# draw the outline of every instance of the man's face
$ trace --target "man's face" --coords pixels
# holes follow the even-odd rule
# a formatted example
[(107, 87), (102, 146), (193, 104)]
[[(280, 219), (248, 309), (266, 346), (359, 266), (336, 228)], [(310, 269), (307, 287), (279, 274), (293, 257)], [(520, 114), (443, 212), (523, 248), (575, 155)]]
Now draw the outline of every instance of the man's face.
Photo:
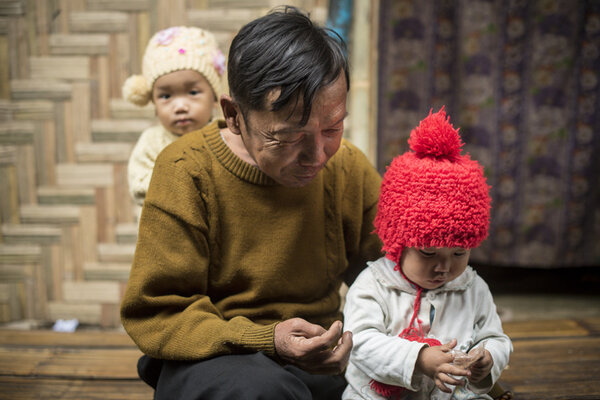
[[(245, 118), (239, 113), (241, 138), (248, 153), (260, 170), (281, 185), (288, 187), (301, 187), (310, 183), (317, 175), (339, 148), (343, 132), (343, 121), (347, 114), (346, 109), (347, 86), (343, 73), (335, 81), (317, 92), (314, 98), (310, 117), (306, 125), (298, 126), (302, 116), (302, 101), (276, 112), (268, 111), (248, 111)], [(277, 99), (279, 92), (274, 90), (268, 97), (266, 110), (270, 110), (272, 102)]]

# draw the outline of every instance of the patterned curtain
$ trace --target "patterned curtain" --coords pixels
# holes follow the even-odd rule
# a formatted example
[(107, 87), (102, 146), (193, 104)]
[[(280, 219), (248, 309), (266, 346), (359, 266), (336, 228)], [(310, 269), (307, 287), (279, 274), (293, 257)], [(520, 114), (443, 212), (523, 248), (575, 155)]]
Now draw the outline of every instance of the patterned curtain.
[(472, 261), (492, 265), (539, 267), (600, 266), (600, 0), (427, 0), (381, 0), (379, 33), (378, 144), (378, 167), (382, 173), (393, 157), (407, 150), (406, 142), (410, 132), (432, 109), (437, 112), (444, 104), (455, 127), (460, 127), (466, 150), (485, 167), (492, 194), (492, 219), (489, 238), (472, 255)]

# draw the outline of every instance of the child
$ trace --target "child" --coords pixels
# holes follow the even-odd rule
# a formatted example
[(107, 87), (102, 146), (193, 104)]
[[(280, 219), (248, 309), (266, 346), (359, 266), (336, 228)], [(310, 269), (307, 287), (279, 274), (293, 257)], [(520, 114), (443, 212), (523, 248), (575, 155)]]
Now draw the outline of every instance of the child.
[(154, 104), (160, 124), (146, 129), (141, 135), (130, 156), (128, 167), (128, 179), (130, 192), (137, 204), (142, 205), (147, 191), (157, 155), (169, 144), (181, 136), (205, 126), (212, 118), (213, 110), (218, 109), (218, 97), (222, 94), (223, 76), (225, 69), (225, 59), (212, 34), (202, 29), (190, 27), (171, 27), (157, 33), (150, 39), (143, 58), (142, 75), (133, 75), (126, 80), (122, 88), (124, 98), (137, 106), (144, 106), (151, 100)]
[[(507, 365), (512, 348), (511, 341), (504, 333), (488, 286), (468, 264), (470, 249), (477, 247), (488, 235), (490, 199), (482, 167), (467, 155), (460, 154), (463, 143), (442, 109), (437, 114), (430, 113), (411, 134), (409, 144), (412, 150), (394, 159), (383, 178), (377, 214), (374, 223), (376, 232), (382, 241), (386, 256), (371, 263), (358, 277), (348, 292), (344, 309), (345, 329), (353, 332), (353, 347), (346, 375), (349, 384), (344, 393), (344, 399), (383, 399), (387, 398), (418, 399), (491, 399), (487, 394)], [(471, 365), (466, 368), (459, 365), (455, 354), (469, 353)]]

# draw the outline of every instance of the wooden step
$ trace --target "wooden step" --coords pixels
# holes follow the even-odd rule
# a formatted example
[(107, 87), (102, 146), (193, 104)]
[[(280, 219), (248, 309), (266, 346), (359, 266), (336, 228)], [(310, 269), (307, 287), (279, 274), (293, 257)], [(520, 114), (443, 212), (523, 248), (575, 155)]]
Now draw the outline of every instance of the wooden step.
[(16, 16), (25, 14), (27, 8), (25, 0), (5, 0), (0, 3), (0, 15), (5, 16)]
[(13, 119), (13, 113), (14, 107), (12, 102), (6, 99), (0, 99), (0, 121), (7, 121)]
[(116, 143), (112, 142), (98, 143), (84, 143), (80, 142), (75, 145), (75, 150), (77, 161), (83, 163), (114, 163), (118, 162), (127, 163), (133, 147), (133, 143)]
[(84, 263), (84, 279), (87, 281), (117, 281), (126, 282), (129, 277), (131, 267), (131, 263), (105, 262)]
[(130, 120), (93, 120), (91, 129), (92, 135), (92, 140), (95, 142), (125, 142), (136, 143), (143, 130), (152, 125), (152, 121), (141, 119), (132, 119)]
[(45, 56), (41, 57), (29, 57), (30, 71), (30, 78), (38, 80), (54, 79), (65, 80), (85, 80), (90, 78), (90, 64), (89, 57), (63, 56)]
[(112, 186), (114, 183), (113, 165), (109, 163), (90, 163), (80, 164), (70, 163), (68, 164), (57, 164), (56, 167), (57, 183), (59, 186), (74, 187), (93, 187)]
[(107, 34), (53, 34), (49, 36), (49, 44), (51, 55), (106, 55), (109, 51), (110, 36)]
[(120, 330), (79, 330), (72, 334), (57, 332), (50, 330), (28, 330), (6, 329), (0, 329), (0, 346), (11, 347), (26, 347), (30, 346), (35, 348), (48, 347), (52, 348), (61, 347), (88, 348), (136, 348), (136, 346), (130, 337), (124, 332)]
[(39, 205), (91, 205), (95, 204), (95, 192), (94, 188), (82, 187), (43, 186), (39, 186), (37, 192), (37, 197)]
[(69, 205), (24, 205), (20, 207), (20, 218), (23, 223), (40, 224), (75, 224), (79, 222), (80, 214), (80, 207)]
[(150, 0), (95, 0), (93, 1), (89, 1), (86, 3), (88, 10), (107, 11), (151, 11), (153, 2)]
[[(93, 379), (112, 378), (117, 377), (123, 379), (137, 379), (136, 365), (137, 359), (142, 355), (138, 349), (87, 349), (71, 348), (67, 349), (37, 348), (28, 349), (7, 347), (2, 346), (0, 350), (0, 375), (23, 376), (53, 376), (76, 377)], [(20, 362), (14, 362), (17, 358)], [(108, 359), (113, 361), (107, 363)]]
[(2, 99), (0, 102), (0, 121), (18, 120), (19, 121), (48, 120), (53, 119), (55, 116), (54, 102), (43, 100), (17, 101), (10, 101)]
[(16, 159), (17, 147), (15, 146), (0, 146), (0, 166), (7, 165), (15, 164), (16, 163)]
[(49, 120), (55, 118), (55, 111), (54, 102), (45, 100), (32, 100), (28, 101), (20, 101), (12, 102), (12, 115), (15, 120), (29, 121), (34, 120)]
[(62, 286), (63, 290), (63, 299), (65, 302), (80, 303), (84, 304), (89, 303), (114, 304), (120, 304), (120, 283), (115, 281), (64, 281)]
[(48, 321), (55, 321), (59, 319), (71, 319), (76, 318), (81, 324), (89, 324), (99, 326), (102, 320), (102, 305), (97, 303), (95, 304), (71, 303), (60, 301), (50, 301), (47, 303), (48, 311)]
[(102, 243), (98, 243), (98, 255), (99, 261), (103, 262), (114, 263), (130, 263), (133, 261), (133, 257), (135, 250), (135, 244), (124, 244)]
[(543, 340), (522, 340), (513, 342), (514, 351), (511, 357), (509, 367), (502, 374), (500, 381), (508, 383), (515, 394), (515, 399), (526, 400), (549, 399), (585, 399), (600, 398), (600, 389), (595, 385), (589, 383), (598, 381), (598, 372), (600, 368), (600, 337), (555, 338)]
[(97, 33), (95, 32), (110, 33), (127, 32), (129, 28), (129, 19), (127, 13), (119, 12), (105, 12), (101, 11), (79, 12), (72, 11), (69, 15), (69, 25), (72, 32), (79, 33)]
[(188, 22), (189, 26), (199, 26), (210, 31), (238, 31), (242, 26), (260, 16), (264, 15), (263, 10), (258, 10), (239, 8), (230, 9), (224, 8), (209, 8), (211, 9), (196, 10), (192, 9), (187, 12)]
[(33, 123), (24, 121), (11, 121), (7, 122), (0, 122), (0, 145), (20, 145), (33, 143), (33, 141), (35, 130), (35, 126)]
[(111, 118), (120, 120), (127, 119), (139, 120), (140, 119), (153, 121), (155, 118), (155, 112), (154, 105), (150, 103), (142, 107), (137, 106), (123, 99), (111, 99), (109, 104), (110, 114)]
[[(147, 400), (153, 398), (153, 389), (139, 379), (109, 379), (85, 378), (81, 379), (70, 377), (37, 377), (33, 379), (26, 376), (0, 376), (0, 385), (2, 392), (0, 398), (14, 400), (30, 400), (39, 399), (42, 392), (45, 399), (57, 400), (66, 399), (65, 394), (69, 395), (68, 399), (87, 400), (99, 399), (104, 400)], [(128, 364), (136, 366), (137, 358)], [(111, 363), (106, 363), (105, 368), (112, 368)]]
[(128, 224), (118, 224), (116, 228), (116, 239), (117, 243), (122, 244), (134, 244), (137, 242), (138, 228), (138, 223), (130, 223)]
[(597, 321), (600, 323), (600, 318), (592, 318), (582, 321), (569, 319), (557, 320), (516, 321), (503, 323), (503, 328), (506, 334), (513, 340), (518, 339), (554, 337), (564, 337), (568, 336), (572, 337), (589, 335), (593, 333), (585, 324)]
[(27, 80), (15, 80), (11, 80), (11, 95), (13, 100), (38, 100), (43, 99), (48, 100), (59, 101), (70, 100), (72, 93), (72, 84), (63, 81), (43, 80), (35, 80), (31, 79)]
[[(18, 260), (14, 258), (3, 261), (1, 250), (0, 251), (0, 281), (7, 285), (11, 285), (22, 282), (26, 280), (31, 280), (34, 276), (33, 265), (37, 263), (41, 262), (41, 254), (37, 261), (30, 259), (32, 258)], [(19, 303), (21, 303), (22, 291), (19, 287)], [(9, 295), (10, 289), (4, 291), (4, 295)]]
[(153, 390), (138, 378), (136, 365), (141, 353), (127, 334), (121, 331), (91, 330), (78, 330), (73, 333), (61, 333), (48, 330), (23, 331), (11, 330), (0, 330), (0, 399), (67, 399), (146, 400), (153, 398)]
[(262, 9), (266, 12), (273, 6), (274, 2), (270, 0), (211, 0), (211, 8), (243, 8), (252, 9), (257, 8)]
[(32, 243), (42, 245), (55, 244), (60, 243), (62, 236), (62, 229), (54, 226), (27, 224), (2, 224), (2, 236), (5, 243), (10, 244), (25, 244)]
[(42, 250), (39, 245), (8, 244), (0, 244), (0, 265), (5, 264), (7, 265), (12, 264), (35, 264), (41, 262)]
[[(0, 398), (15, 399), (40, 399), (40, 393), (48, 394), (45, 398), (66, 398), (63, 392), (54, 397), (49, 394), (57, 393), (59, 387), (69, 394), (68, 398), (87, 399), (97, 398), (108, 399), (138, 399), (138, 390), (147, 390), (145, 398), (152, 398), (152, 390), (146, 386), (137, 386), (136, 362), (141, 354), (124, 332), (78, 330), (73, 333), (59, 333), (42, 330), (23, 332), (0, 330)], [(600, 388), (590, 382), (596, 382), (600, 360), (600, 336), (589, 331), (588, 335), (528, 337), (513, 339), (514, 350), (509, 365), (500, 378), (500, 383), (514, 392), (515, 399), (533, 400), (592, 399), (600, 398)], [(580, 321), (527, 321), (529, 332), (545, 331), (548, 326), (571, 326), (579, 324), (583, 326), (600, 326), (600, 319), (588, 319)], [(108, 389), (116, 387), (122, 390), (123, 398)], [(555, 335), (570, 334), (566, 331), (554, 330)], [(96, 382), (103, 382), (107, 389), (95, 386)], [(120, 382), (128, 382), (127, 389), (117, 384)]]

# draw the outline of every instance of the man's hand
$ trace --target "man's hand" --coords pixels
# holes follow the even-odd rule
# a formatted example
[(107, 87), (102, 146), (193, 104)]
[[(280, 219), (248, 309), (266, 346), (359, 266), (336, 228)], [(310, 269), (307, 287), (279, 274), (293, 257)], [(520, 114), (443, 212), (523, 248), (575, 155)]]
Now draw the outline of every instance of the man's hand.
[(483, 356), (478, 360), (469, 368), (471, 373), (469, 380), (471, 382), (477, 383), (484, 379), (490, 372), (493, 366), (493, 359), (489, 351), (485, 350), (483, 352)]
[(300, 318), (293, 318), (277, 324), (274, 331), (274, 338), (275, 350), (281, 359), (310, 373), (332, 375), (342, 373), (348, 362), (352, 345), (352, 333), (348, 331), (342, 334), (342, 323), (337, 321), (327, 330), (318, 325), (312, 324)]
[(464, 385), (463, 381), (455, 378), (449, 375), (462, 376), (470, 376), (470, 371), (452, 364), (454, 358), (450, 351), (455, 347), (457, 343), (456, 339), (453, 340), (440, 346), (428, 347), (422, 348), (418, 356), (416, 366), (419, 371), (433, 379), (437, 387), (444, 392), (449, 393), (453, 391), (445, 385), (447, 384), (459, 386)]

